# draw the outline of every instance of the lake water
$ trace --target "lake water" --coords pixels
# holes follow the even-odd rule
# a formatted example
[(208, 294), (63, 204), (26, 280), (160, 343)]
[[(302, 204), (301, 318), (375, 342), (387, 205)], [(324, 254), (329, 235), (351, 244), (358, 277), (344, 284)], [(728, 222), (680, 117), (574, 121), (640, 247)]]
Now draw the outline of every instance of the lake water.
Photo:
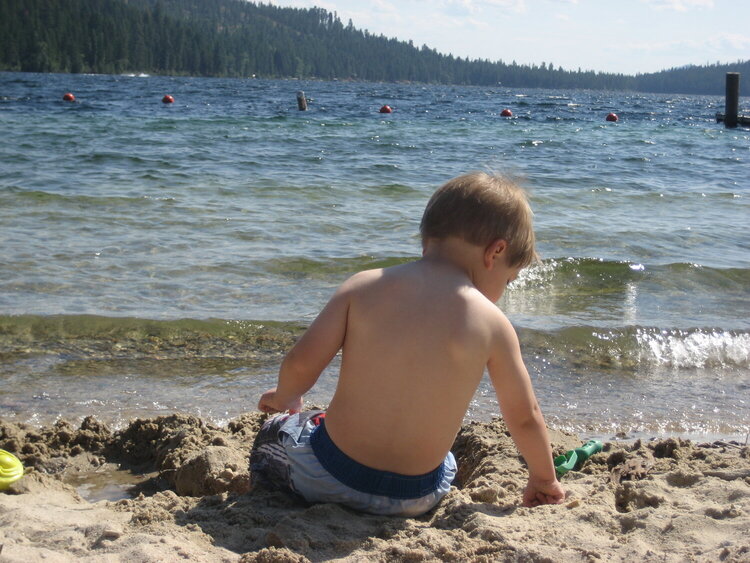
[[(401, 263), (419, 256), (418, 223), (431, 192), (449, 178), (473, 169), (506, 171), (527, 177), (543, 264), (524, 272), (499, 304), (516, 327), (547, 423), (593, 437), (674, 435), (745, 440), (750, 420), (750, 129), (725, 130), (713, 117), (724, 105), (721, 97), (389, 84), (120, 76), (0, 74), (0, 417), (43, 424), (61, 417), (76, 421), (91, 413), (116, 427), (133, 417), (185, 410), (220, 424), (255, 407), (260, 392), (274, 382), (280, 357), (343, 280), (359, 269)], [(484, 421), (499, 412), (486, 378), (467, 417)], [(334, 360), (307, 399), (323, 405), (331, 398), (337, 366)], [(296, 91), (305, 90), (310, 110), (297, 111)], [(620, 115), (617, 124), (604, 121), (610, 111)], [(74, 92), (76, 103), (63, 102), (64, 92)], [(384, 103), (394, 108), (392, 115), (377, 112)], [(504, 107), (513, 110), (513, 119), (499, 116)], [(174, 95), (175, 104), (162, 104), (164, 94)]]

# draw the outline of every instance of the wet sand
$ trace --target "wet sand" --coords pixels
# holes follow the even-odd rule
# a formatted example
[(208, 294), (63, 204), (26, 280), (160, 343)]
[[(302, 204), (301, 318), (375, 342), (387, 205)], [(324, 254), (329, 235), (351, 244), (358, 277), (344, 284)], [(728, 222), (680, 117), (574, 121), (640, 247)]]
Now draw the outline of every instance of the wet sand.
[[(519, 501), (527, 473), (502, 421), (468, 423), (459, 433), (453, 449), (460, 467), (454, 488), (434, 510), (418, 519), (363, 515), (333, 504), (307, 505), (282, 493), (250, 488), (247, 455), (265, 415), (249, 412), (219, 429), (196, 417), (178, 414), (136, 421), (116, 433), (89, 417), (77, 428), (61, 420), (53, 426), (35, 427), (0, 420), (0, 447), (18, 455), (28, 470), (25, 476), (0, 495), (0, 561), (240, 561), (246, 562), (357, 561), (750, 561), (750, 448), (743, 444), (720, 442), (701, 444), (675, 438), (646, 441), (606, 443), (603, 452), (592, 457), (580, 472), (570, 472), (561, 479), (569, 495), (563, 505), (523, 508)], [(580, 438), (552, 430), (551, 437), (556, 455), (581, 444)]]

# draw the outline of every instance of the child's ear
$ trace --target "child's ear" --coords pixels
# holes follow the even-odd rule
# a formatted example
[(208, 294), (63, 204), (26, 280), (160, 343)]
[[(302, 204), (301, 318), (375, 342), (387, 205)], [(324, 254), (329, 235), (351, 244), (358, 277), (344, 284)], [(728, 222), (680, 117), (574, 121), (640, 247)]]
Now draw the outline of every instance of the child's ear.
[(503, 239), (496, 239), (486, 246), (484, 257), (485, 268), (486, 267), (491, 270), (493, 267), (496, 259), (500, 258), (508, 247), (507, 241)]

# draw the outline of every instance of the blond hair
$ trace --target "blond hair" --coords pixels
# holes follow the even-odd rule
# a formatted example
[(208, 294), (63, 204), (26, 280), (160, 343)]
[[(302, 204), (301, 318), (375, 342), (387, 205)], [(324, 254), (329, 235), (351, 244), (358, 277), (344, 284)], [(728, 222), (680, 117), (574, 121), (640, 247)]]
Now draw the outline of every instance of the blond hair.
[(525, 190), (514, 180), (505, 176), (480, 172), (473, 172), (452, 179), (436, 190), (427, 204), (420, 226), (423, 246), (429, 238), (441, 239), (452, 236), (460, 237), (471, 244), (485, 246), (499, 239), (505, 240), (509, 249), (508, 262), (513, 267), (526, 267), (539, 259), (535, 249), (535, 238), (533, 230), (532, 213)]

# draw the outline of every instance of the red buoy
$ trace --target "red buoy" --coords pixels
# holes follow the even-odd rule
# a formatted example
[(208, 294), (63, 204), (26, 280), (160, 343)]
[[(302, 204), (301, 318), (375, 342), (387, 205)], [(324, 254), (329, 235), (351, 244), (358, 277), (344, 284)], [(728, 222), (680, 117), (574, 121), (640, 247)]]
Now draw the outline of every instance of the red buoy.
[(393, 111), (391, 107), (387, 105), (383, 105), (380, 109), (379, 112), (382, 113), (392, 113), (392, 111)]
[(76, 101), (75, 100), (75, 96), (71, 93), (69, 92), (64, 94), (62, 99), (65, 101), (72, 102)]
[(501, 116), (506, 117), (512, 117), (513, 115), (513, 114), (511, 110), (506, 108), (507, 109), (503, 109), (501, 113)]
[(168, 94), (162, 98), (162, 102), (166, 104), (169, 104), (174, 103), (174, 97)]
[(619, 118), (618, 117), (615, 113), (609, 113), (606, 117), (606, 121), (611, 122), (617, 122)]

